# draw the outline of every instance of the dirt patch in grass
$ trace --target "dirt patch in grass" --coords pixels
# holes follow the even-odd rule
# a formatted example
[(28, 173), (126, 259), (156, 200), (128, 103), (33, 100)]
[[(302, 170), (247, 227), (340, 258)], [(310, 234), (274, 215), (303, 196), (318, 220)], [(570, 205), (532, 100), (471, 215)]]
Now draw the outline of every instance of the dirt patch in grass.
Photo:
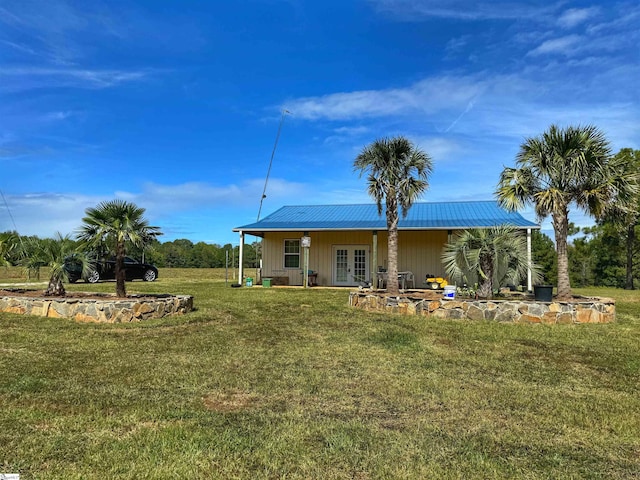
[(204, 398), (203, 400), (205, 407), (209, 410), (224, 413), (232, 413), (246, 411), (258, 405), (259, 399), (255, 394), (239, 391), (234, 391), (230, 392), (217, 392), (211, 393)]

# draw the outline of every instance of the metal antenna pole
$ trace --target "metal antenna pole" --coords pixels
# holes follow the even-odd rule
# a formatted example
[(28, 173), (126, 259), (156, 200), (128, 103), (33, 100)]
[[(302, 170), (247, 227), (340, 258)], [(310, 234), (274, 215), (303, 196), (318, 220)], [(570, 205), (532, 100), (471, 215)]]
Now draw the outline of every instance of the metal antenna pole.
[(273, 160), (280, 135), (285, 117), (286, 114), (292, 113), (285, 109), (283, 109), (275, 141), (270, 160), (263, 190), (262, 195), (260, 201), (259, 211), (257, 217), (257, 221), (259, 221), (262, 207), (263, 201), (266, 197), (266, 193), (268, 182)]
[(13, 216), (5, 197), (2, 191), (0, 189), (0, 196), (2, 197), (4, 204), (5, 205), (15, 231), (18, 233), (17, 227)]
[(6, 199), (2, 191), (0, 189), (0, 196), (1, 196), (5, 206), (7, 210), (15, 231), (18, 237), (19, 242), (23, 249), (24, 251), (24, 244), (22, 236), (18, 231), (14, 218), (8, 204)]

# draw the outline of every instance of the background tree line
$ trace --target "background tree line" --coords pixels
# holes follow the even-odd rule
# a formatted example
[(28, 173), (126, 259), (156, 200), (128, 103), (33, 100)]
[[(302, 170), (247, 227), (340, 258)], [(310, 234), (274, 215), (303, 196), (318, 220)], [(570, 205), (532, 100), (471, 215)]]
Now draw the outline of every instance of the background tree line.
[[(640, 232), (640, 225), (634, 225), (634, 237), (632, 247), (631, 282), (627, 276), (627, 234), (623, 233), (612, 223), (603, 223), (594, 226), (580, 229), (571, 225), (570, 232), (572, 239), (568, 246), (569, 270), (572, 285), (577, 287), (596, 286), (604, 286), (631, 289), (635, 288), (635, 281), (640, 275), (640, 241), (636, 238)], [(553, 242), (550, 237), (538, 231), (533, 231), (532, 236), (532, 251), (533, 261), (541, 267), (545, 282), (555, 285), (557, 281), (557, 258)]]
[[(177, 268), (218, 268), (238, 266), (239, 246), (230, 244), (221, 245), (202, 242), (194, 243), (187, 239), (177, 239), (172, 241), (162, 243), (156, 240), (145, 248), (145, 261), (158, 267)], [(255, 268), (259, 262), (260, 242), (255, 242), (244, 245), (244, 267)], [(142, 259), (142, 251), (138, 249), (130, 249), (130, 255), (137, 259)]]
[[(611, 222), (604, 222), (593, 226), (580, 229), (572, 226), (570, 232), (572, 239), (568, 245), (571, 283), (577, 287), (592, 286), (606, 286), (622, 288), (632, 288), (636, 285), (627, 285), (627, 250), (629, 233), (629, 229), (622, 230)], [(223, 245), (200, 242), (194, 243), (187, 239), (178, 239), (170, 242), (161, 242), (154, 240), (144, 251), (145, 261), (158, 267), (177, 268), (224, 268), (228, 257), (228, 268), (238, 265), (239, 247), (228, 244)], [(553, 241), (549, 236), (538, 231), (532, 231), (532, 253), (534, 262), (540, 266), (545, 282), (555, 285), (557, 280), (557, 259)], [(21, 255), (30, 256), (29, 250), (34, 249), (38, 242), (51, 240), (30, 236), (20, 236), (14, 232), (5, 232), (0, 235), (0, 249), (5, 249), (4, 257), (7, 265), (19, 265)], [(640, 278), (640, 224), (635, 224), (632, 236), (632, 280)], [(255, 268), (258, 262), (260, 243), (245, 244), (245, 267)], [(143, 256), (140, 248), (131, 247), (128, 252), (129, 256), (141, 260)]]
[[(132, 245), (128, 246), (127, 256), (153, 264), (158, 267), (165, 268), (220, 268), (238, 266), (239, 246), (230, 244), (221, 245), (202, 242), (194, 243), (186, 238), (162, 243), (156, 239), (152, 239), (143, 249)], [(36, 236), (21, 236), (16, 232), (5, 232), (0, 234), (0, 250), (6, 265), (19, 265), (22, 258), (31, 258), (42, 243), (52, 239), (43, 239)], [(244, 245), (244, 267), (254, 268), (258, 265), (260, 242)], [(70, 243), (78, 243), (69, 238)]]

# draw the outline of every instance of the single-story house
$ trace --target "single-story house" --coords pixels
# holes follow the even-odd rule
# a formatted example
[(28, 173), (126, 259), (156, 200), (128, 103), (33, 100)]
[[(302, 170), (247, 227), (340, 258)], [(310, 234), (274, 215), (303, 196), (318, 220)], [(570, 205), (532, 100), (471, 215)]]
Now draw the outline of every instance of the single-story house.
[[(242, 259), (245, 234), (262, 237), (262, 278), (278, 278), (291, 285), (303, 285), (305, 268), (313, 271), (317, 284), (327, 286), (356, 286), (364, 282), (373, 282), (377, 273), (387, 268), (387, 232), (385, 211), (379, 216), (376, 204), (356, 204), (352, 205), (315, 205), (285, 206), (257, 222), (232, 229), (240, 234), (240, 258)], [(519, 213), (505, 211), (494, 201), (414, 203), (405, 219), (400, 215), (398, 231), (398, 271), (413, 271), (416, 287), (420, 288), (427, 275), (444, 276), (441, 255), (445, 244), (451, 241), (456, 232), (473, 228), (485, 228), (505, 224), (527, 231), (530, 256), (531, 229), (540, 229), (539, 225), (524, 218)], [(532, 288), (530, 274), (528, 288)], [(241, 265), (240, 278), (244, 278)]]

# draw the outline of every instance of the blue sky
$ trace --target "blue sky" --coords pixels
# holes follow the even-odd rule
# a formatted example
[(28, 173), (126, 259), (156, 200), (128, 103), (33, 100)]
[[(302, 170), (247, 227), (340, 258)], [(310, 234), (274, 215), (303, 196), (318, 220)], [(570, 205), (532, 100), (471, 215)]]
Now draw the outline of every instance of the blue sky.
[[(255, 221), (282, 110), (287, 109), (262, 209), (262, 217), (284, 205), (369, 202), (363, 181), (352, 169), (353, 160), (365, 145), (382, 136), (405, 135), (434, 158), (434, 171), (424, 201), (491, 200), (501, 169), (511, 165), (524, 138), (539, 135), (551, 125), (595, 124), (605, 132), (615, 152), (624, 147), (640, 148), (639, 96), (640, 60), (640, 6), (637, 1), (583, 1), (356, 0), (352, 1), (242, 0), (233, 1), (105, 0), (0, 0), (0, 188), (9, 207), (0, 203), (0, 231), (16, 229), (22, 234), (50, 236), (75, 232), (86, 208), (119, 197), (146, 208), (149, 222), (163, 229), (162, 242), (180, 238), (221, 244), (239, 241), (232, 228)], [(585, 217), (573, 215), (577, 224), (589, 224)]]

